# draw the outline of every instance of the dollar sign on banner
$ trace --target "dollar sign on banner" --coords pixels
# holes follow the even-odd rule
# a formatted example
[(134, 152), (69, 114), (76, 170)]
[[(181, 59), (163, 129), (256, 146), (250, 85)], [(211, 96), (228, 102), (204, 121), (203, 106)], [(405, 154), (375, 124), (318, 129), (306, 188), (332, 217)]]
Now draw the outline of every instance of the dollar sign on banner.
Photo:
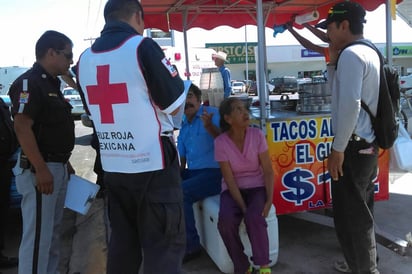
[(283, 180), (283, 185), (290, 190), (281, 191), (281, 195), (282, 195), (284, 199), (295, 203), (295, 205), (302, 205), (303, 202), (313, 196), (315, 189), (314, 185), (308, 180), (313, 178), (313, 174), (310, 171), (297, 168), (297, 169), (290, 171), (284, 175)]

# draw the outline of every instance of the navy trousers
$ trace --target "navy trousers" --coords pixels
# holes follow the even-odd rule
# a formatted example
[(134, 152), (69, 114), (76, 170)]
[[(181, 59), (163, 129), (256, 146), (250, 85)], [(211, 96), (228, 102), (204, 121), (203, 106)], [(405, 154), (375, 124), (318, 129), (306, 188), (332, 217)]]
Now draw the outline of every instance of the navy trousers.
[(142, 264), (144, 274), (159, 273), (180, 274), (182, 262), (185, 250), (185, 228), (183, 208), (183, 197), (182, 193), (179, 167), (176, 148), (170, 141), (164, 141), (165, 161), (167, 165), (165, 169), (149, 172), (129, 174), (123, 173), (105, 172), (104, 179), (108, 192), (109, 215), (111, 230), (109, 245), (107, 269), (107, 274), (138, 274)]

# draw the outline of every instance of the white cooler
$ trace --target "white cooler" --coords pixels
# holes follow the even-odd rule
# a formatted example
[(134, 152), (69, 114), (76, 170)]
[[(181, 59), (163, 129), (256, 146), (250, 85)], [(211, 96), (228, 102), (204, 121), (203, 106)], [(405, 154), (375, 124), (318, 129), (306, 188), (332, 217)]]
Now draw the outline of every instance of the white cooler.
[[(223, 273), (233, 273), (234, 269), (233, 265), (219, 232), (217, 226), (220, 198), (220, 194), (207, 198), (194, 204), (195, 219), (200, 238), (200, 242), (214, 262)], [(268, 225), (267, 229), (269, 238), (269, 258), (271, 261), (270, 266), (273, 266), (277, 262), (279, 245), (278, 236), (278, 224), (274, 206), (273, 205), (266, 220)], [(241, 239), (245, 249), (245, 254), (250, 258), (252, 254), (251, 248), (244, 223), (242, 222), (239, 228)]]

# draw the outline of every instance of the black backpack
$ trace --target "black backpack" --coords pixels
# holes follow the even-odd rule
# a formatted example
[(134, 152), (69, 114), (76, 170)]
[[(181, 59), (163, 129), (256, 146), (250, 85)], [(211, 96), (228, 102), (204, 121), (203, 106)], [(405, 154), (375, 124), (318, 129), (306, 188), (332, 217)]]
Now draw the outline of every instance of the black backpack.
[(0, 161), (7, 161), (13, 154), (16, 150), (18, 146), (17, 139), (14, 130), (10, 112), (9, 107), (3, 100), (4, 99), (0, 98)]
[(379, 96), (376, 116), (373, 116), (368, 106), (361, 100), (361, 107), (369, 114), (374, 132), (376, 137), (375, 141), (381, 149), (388, 149), (392, 147), (398, 135), (400, 106), (399, 105), (400, 98), (399, 75), (397, 71), (385, 63), (383, 56), (373, 43), (367, 40), (359, 40), (349, 44), (344, 48), (341, 51), (350, 46), (357, 44), (362, 44), (373, 48), (379, 56), (381, 64), (380, 69), (380, 75)]

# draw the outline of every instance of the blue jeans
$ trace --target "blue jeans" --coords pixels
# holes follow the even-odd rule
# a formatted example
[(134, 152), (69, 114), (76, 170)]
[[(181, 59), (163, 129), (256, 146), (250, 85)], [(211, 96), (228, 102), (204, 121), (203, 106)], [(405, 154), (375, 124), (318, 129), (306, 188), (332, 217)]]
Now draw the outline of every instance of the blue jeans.
[(374, 185), (373, 180), (377, 177), (378, 154), (378, 147), (374, 144), (369, 144), (363, 141), (350, 141), (345, 151), (345, 156), (343, 166), (344, 175), (332, 183), (332, 192), (334, 219), (336, 233), (346, 260), (353, 273), (363, 273), (378, 274), (376, 258), (377, 258), (373, 211), (374, 203)]
[(198, 233), (195, 224), (193, 208), (193, 203), (203, 199), (220, 193), (221, 189), (221, 182), (222, 176), (219, 168), (205, 168), (207, 169), (187, 170), (182, 171), (182, 186), (184, 198), (184, 209), (186, 228), (186, 254), (200, 249), (200, 242)]

